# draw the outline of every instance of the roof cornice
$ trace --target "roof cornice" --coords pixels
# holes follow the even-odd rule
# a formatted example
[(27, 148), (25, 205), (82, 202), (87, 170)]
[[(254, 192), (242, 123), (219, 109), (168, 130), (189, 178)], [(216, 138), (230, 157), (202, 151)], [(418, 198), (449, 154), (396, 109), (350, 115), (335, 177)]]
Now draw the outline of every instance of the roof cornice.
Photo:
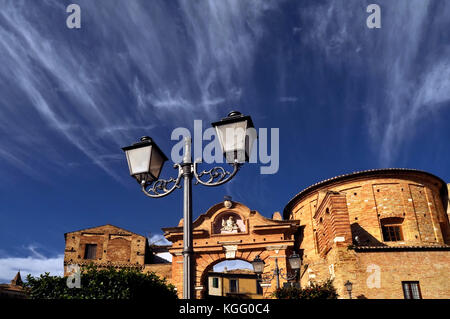
[(302, 199), (314, 191), (322, 187), (342, 181), (356, 179), (363, 177), (387, 175), (400, 174), (410, 173), (415, 174), (422, 174), (427, 176), (438, 180), (441, 184), (441, 191), (447, 193), (447, 188), (446, 183), (442, 179), (437, 176), (422, 170), (403, 168), (385, 168), (383, 169), (373, 169), (369, 170), (357, 171), (352, 173), (340, 175), (327, 179), (321, 181), (309, 186), (301, 191), (292, 198), (285, 207), (283, 211), (283, 218), (288, 219), (290, 213), (293, 206)]

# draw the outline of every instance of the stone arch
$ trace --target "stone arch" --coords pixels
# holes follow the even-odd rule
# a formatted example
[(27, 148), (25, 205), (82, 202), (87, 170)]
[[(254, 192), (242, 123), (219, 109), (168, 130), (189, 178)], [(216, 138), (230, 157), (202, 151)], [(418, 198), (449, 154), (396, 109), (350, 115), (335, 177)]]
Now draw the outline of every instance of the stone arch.
[[(265, 266), (264, 273), (270, 272), (270, 268), (272, 263), (269, 260), (269, 253), (265, 250), (261, 250), (255, 250), (241, 253), (237, 254), (235, 258), (226, 258), (225, 255), (219, 254), (217, 258), (205, 266), (204, 262), (197, 263), (198, 267), (196, 269), (196, 279), (197, 277), (196, 286), (199, 287), (204, 287), (197, 294), (197, 298), (204, 298), (207, 291), (207, 283), (208, 273), (212, 270), (214, 266), (224, 261), (236, 260), (240, 260), (245, 261), (251, 264), (251, 263), (258, 254), (262, 260), (266, 263)], [(263, 288), (263, 296), (269, 297), (269, 293), (265, 293)], [(204, 260), (210, 257), (202, 256), (201, 258)]]
[[(299, 220), (283, 220), (266, 218), (255, 211), (250, 210), (247, 206), (237, 202), (232, 202), (232, 207), (225, 207), (223, 202), (213, 206), (205, 213), (201, 215), (193, 222), (194, 263), (196, 298), (203, 298), (206, 290), (205, 279), (214, 265), (226, 260), (243, 260), (251, 263), (258, 254), (265, 262), (264, 272), (268, 274), (273, 272), (276, 259), (280, 268), (286, 269), (288, 256), (293, 252), (295, 244), (295, 235), (299, 226)], [(177, 288), (180, 297), (182, 296), (183, 286), (183, 258), (182, 253), (183, 231), (182, 226), (164, 228), (165, 236), (173, 244), (169, 250), (173, 257), (172, 264), (172, 281)], [(217, 223), (222, 224), (222, 217), (237, 216), (242, 221), (239, 232), (217, 232)], [(270, 298), (272, 293), (275, 289), (275, 278), (266, 285), (266, 289), (263, 288), (264, 298)], [(241, 229), (244, 224), (245, 229)]]
[(199, 279), (198, 284), (203, 288), (200, 292), (198, 297), (202, 299), (206, 297), (206, 295), (208, 292), (208, 273), (213, 270), (213, 267), (218, 264), (224, 261), (235, 260), (240, 260), (248, 262), (252, 263), (251, 262), (251, 261), (240, 258), (229, 259), (223, 258), (224, 259), (220, 259), (216, 260), (201, 270), (201, 275), (198, 276)]

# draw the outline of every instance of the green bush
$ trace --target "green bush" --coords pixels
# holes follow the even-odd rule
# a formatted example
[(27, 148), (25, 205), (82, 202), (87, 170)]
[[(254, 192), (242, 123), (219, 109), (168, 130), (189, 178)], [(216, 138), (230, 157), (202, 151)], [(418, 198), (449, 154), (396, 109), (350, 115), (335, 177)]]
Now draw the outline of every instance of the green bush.
[(290, 287), (282, 288), (277, 289), (274, 293), (274, 296), (278, 299), (337, 299), (338, 295), (335, 288), (334, 288), (332, 280), (329, 280), (321, 284), (313, 282), (311, 284), (309, 287), (301, 288)]
[(50, 276), (48, 272), (38, 277), (27, 276), (27, 281), (24, 286), (31, 299), (141, 299), (145, 298), (162, 299), (176, 299), (177, 295), (174, 286), (166, 283), (166, 280), (160, 278), (154, 273), (145, 274), (133, 269), (123, 269), (117, 270), (112, 267), (105, 269), (99, 269), (93, 265), (82, 267), (81, 278), (81, 288), (69, 288), (67, 285), (67, 277)]

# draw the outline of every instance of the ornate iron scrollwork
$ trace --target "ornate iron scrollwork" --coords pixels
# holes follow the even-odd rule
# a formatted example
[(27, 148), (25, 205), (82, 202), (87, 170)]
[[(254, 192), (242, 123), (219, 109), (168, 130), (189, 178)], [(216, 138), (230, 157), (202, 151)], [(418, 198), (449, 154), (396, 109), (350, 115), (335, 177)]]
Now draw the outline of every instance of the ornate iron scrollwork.
[[(232, 173), (219, 166), (213, 168), (209, 170), (204, 170), (199, 173), (197, 171), (197, 164), (201, 163), (201, 159), (197, 159), (193, 164), (193, 173), (196, 179), (195, 184), (201, 184), (207, 186), (218, 186), (223, 184), (227, 182), (233, 178), (240, 169), (241, 164), (236, 161), (232, 165), (233, 169)], [(207, 177), (207, 180), (202, 180), (201, 177)]]
[[(231, 164), (233, 167), (233, 171), (229, 172), (222, 167), (215, 167), (209, 170), (204, 170), (198, 174), (197, 170), (197, 166), (201, 161), (201, 159), (197, 159), (193, 164), (192, 170), (196, 180), (195, 184), (201, 184), (207, 186), (218, 186), (227, 182), (233, 178), (240, 169), (241, 164), (236, 161), (235, 163)], [(161, 179), (151, 182), (142, 181), (141, 188), (145, 195), (154, 198), (158, 198), (166, 196), (178, 188), (182, 188), (180, 182), (183, 175), (183, 170), (181, 164), (175, 164), (173, 168), (178, 168), (178, 176), (175, 178)], [(202, 177), (207, 178), (206, 180), (202, 180)]]
[(175, 164), (173, 168), (178, 168), (178, 174), (177, 178), (171, 178), (167, 180), (161, 179), (148, 183), (144, 181), (141, 183), (143, 193), (149, 197), (156, 198), (163, 197), (168, 195), (172, 192), (177, 188), (181, 188), (180, 182), (182, 175), (182, 169), (180, 164)]

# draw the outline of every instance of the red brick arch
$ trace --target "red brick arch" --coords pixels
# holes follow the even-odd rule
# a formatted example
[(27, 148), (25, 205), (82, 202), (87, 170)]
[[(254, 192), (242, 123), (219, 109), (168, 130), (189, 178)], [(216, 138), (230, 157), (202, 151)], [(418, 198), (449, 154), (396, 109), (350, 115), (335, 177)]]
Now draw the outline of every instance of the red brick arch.
[[(279, 218), (269, 219), (250, 209), (241, 203), (233, 202), (232, 208), (226, 208), (222, 202), (213, 206), (205, 213), (199, 216), (193, 223), (193, 236), (195, 259), (195, 285), (197, 298), (201, 298), (207, 289), (205, 285), (208, 272), (218, 263), (227, 260), (243, 260), (251, 263), (258, 254), (265, 263), (265, 273), (273, 272), (275, 262), (277, 258), (279, 267), (285, 269), (287, 264), (287, 258), (292, 252), (294, 248), (294, 234), (298, 228), (298, 221), (291, 220), (287, 221)], [(178, 227), (164, 228), (166, 238), (172, 242), (172, 246), (169, 250), (173, 256), (172, 265), (172, 281), (178, 289), (179, 296), (182, 297), (183, 283), (183, 261), (182, 252), (183, 234), (182, 223)], [(244, 232), (214, 234), (214, 223), (217, 222), (217, 218), (228, 212), (239, 215), (245, 223), (246, 228)], [(275, 279), (273, 279), (269, 286), (263, 290), (265, 298), (270, 298), (272, 292), (275, 288)]]
[[(198, 281), (196, 281), (196, 286), (202, 286), (203, 288), (199, 294), (196, 295), (200, 298), (204, 298), (207, 291), (208, 277), (208, 273), (212, 270), (214, 266), (224, 261), (239, 260), (245, 261), (251, 264), (251, 263), (257, 255), (266, 263), (264, 272), (267, 273), (274, 269), (270, 269), (271, 264), (269, 260), (269, 254), (264, 250), (259, 251), (255, 250), (253, 251), (245, 252), (237, 254), (236, 258), (230, 259), (225, 258), (225, 254), (219, 255), (218, 259), (214, 260), (209, 264), (205, 268), (205, 259), (211, 259), (212, 257), (208, 254), (201, 257), (201, 262), (197, 263), (198, 267), (196, 270), (196, 278), (198, 278)], [(264, 295), (262, 296), (269, 298), (272, 291), (272, 289), (264, 289), (263, 291)]]

